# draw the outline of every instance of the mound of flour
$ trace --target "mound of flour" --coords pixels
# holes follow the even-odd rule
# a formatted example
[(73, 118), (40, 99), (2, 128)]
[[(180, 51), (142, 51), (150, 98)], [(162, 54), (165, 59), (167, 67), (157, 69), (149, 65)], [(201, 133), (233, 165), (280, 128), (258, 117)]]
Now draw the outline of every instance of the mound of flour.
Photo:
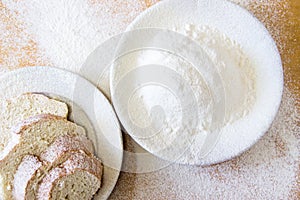
[[(220, 84), (214, 85), (209, 85), (204, 74), (186, 59), (179, 55), (181, 51), (185, 51), (185, 46), (172, 53), (158, 49), (140, 49), (123, 57), (115, 63), (115, 70), (113, 82), (118, 82), (126, 77), (131, 72), (143, 68), (142, 66), (161, 66), (155, 72), (157, 77), (162, 77), (161, 79), (157, 79), (156, 82), (138, 86), (138, 88), (126, 86), (126, 92), (131, 94), (129, 99), (121, 100), (128, 106), (129, 118), (128, 120), (135, 124), (130, 131), (131, 136), (141, 144), (144, 148), (158, 156), (170, 161), (174, 161), (179, 158), (176, 162), (194, 164), (201, 156), (201, 147), (204, 143), (206, 136), (213, 131), (212, 123), (215, 119), (213, 115), (215, 109), (214, 100), (220, 101), (221, 95), (213, 98), (212, 94), (216, 91)], [(230, 126), (246, 116), (247, 116), (256, 100), (256, 76), (255, 68), (247, 56), (239, 45), (217, 30), (206, 26), (197, 26), (190, 24), (182, 28), (175, 29), (175, 31), (181, 33), (190, 38), (200, 45), (209, 58), (212, 64), (213, 69), (209, 68), (211, 75), (215, 69), (221, 78), (221, 82), (225, 95), (225, 115), (222, 121), (222, 127)], [(141, 71), (129, 79), (133, 80), (137, 80), (141, 77), (153, 76), (147, 71)], [(184, 84), (185, 81), (191, 90), (190, 92), (183, 92)], [(160, 118), (157, 109), (158, 105), (163, 111), (165, 115)], [(196, 119), (188, 119), (188, 115), (192, 116), (197, 115), (197, 124), (192, 121)], [(145, 134), (139, 127), (148, 129), (149, 133)], [(154, 36), (153, 41), (159, 40), (159, 36)], [(180, 77), (177, 81), (175, 73)], [(133, 92), (128, 88), (136, 88)], [(176, 83), (171, 81), (176, 78)], [(195, 98), (195, 103), (190, 99)], [(179, 82), (179, 86), (173, 87)], [(119, 86), (115, 85), (114, 90)], [(230, 153), (224, 151), (223, 154)], [(167, 80), (171, 80), (169, 84)]]
[(203, 49), (208, 55), (217, 69), (223, 81), (225, 92), (226, 102), (225, 109), (226, 107), (225, 123), (232, 123), (248, 114), (252, 107), (255, 101), (256, 95), (255, 69), (251, 62), (237, 42), (231, 40), (225, 35), (218, 31), (205, 26), (198, 27), (189, 23), (184, 30), (177, 30), (198, 42)]

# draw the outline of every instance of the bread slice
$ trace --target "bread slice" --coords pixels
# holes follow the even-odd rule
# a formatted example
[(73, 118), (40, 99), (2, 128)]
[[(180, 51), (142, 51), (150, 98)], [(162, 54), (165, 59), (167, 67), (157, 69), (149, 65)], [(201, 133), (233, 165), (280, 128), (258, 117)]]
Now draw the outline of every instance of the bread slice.
[(53, 143), (57, 137), (66, 135), (75, 136), (85, 136), (85, 130), (81, 127), (73, 123), (66, 120), (65, 118), (52, 115), (40, 115), (29, 119), (17, 126), (12, 134), (13, 134), (13, 139), (3, 152), (1, 156), (0, 167), (0, 174), (2, 177), (2, 182), (0, 186), (0, 190), (3, 190), (3, 195), (0, 199), (11, 199), (12, 195), (12, 187), (13, 179), (18, 167), (25, 155), (31, 154), (39, 157), (41, 153), (45, 151), (51, 143)]
[(101, 180), (102, 172), (103, 168), (101, 162), (94, 157), (91, 157), (85, 154), (79, 152), (71, 155), (68, 160), (59, 166), (51, 170), (42, 180), (39, 186), (37, 196), (37, 200), (52, 200), (63, 199), (76, 200), (80, 199), (83, 200), (87, 200), (91, 199), (99, 189), (101, 185)]
[(47, 162), (52, 166), (56, 166), (56, 165), (65, 161), (67, 157), (68, 157), (73, 153), (79, 151), (84, 153), (90, 156), (93, 155), (94, 151), (93, 144), (91, 140), (90, 140), (85, 136), (78, 136), (74, 137), (67, 135), (66, 136), (62, 136), (56, 139), (46, 150), (46, 151), (41, 153), (40, 158), (43, 162)]
[(0, 145), (0, 153), (6, 147), (11, 138), (11, 133), (10, 129), (16, 124), (32, 116), (40, 114), (51, 114), (67, 118), (68, 112), (68, 108), (66, 104), (49, 98), (41, 94), (36, 94), (28, 93), (11, 99), (6, 100), (2, 100), (0, 103)]
[(41, 170), (42, 171), (43, 166), (41, 161), (35, 156), (31, 155), (26, 155), (22, 160), (22, 161), (17, 170), (14, 176), (13, 185), (13, 198), (16, 200), (25, 200), (35, 199), (35, 197), (33, 192), (35, 188), (31, 188), (29, 184), (35, 177), (39, 176)]
[[(48, 174), (51, 169), (56, 167), (67, 160), (72, 154), (80, 152), (89, 156), (93, 157), (93, 145), (91, 141), (87, 137), (83, 136), (78, 136), (74, 137), (66, 135), (59, 137), (47, 148), (45, 152), (41, 153), (40, 160), (34, 156), (30, 155), (25, 156), (19, 166), (17, 171), (14, 176), (13, 189), (13, 195), (16, 200), (27, 200), (36, 199), (36, 195), (39, 181), (47, 174)], [(43, 162), (43, 165), (40, 164)]]

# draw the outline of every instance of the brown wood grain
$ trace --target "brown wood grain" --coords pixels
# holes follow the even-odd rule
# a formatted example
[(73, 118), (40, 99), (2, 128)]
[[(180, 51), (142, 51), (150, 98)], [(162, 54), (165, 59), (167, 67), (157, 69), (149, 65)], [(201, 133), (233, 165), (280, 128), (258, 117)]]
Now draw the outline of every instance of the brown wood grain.
[(287, 52), (283, 52), (283, 54), (287, 53), (283, 56), (285, 57), (289, 57), (289, 61), (286, 64), (286, 72), (288, 77), (289, 75), (290, 80), (287, 84), (287, 85), (293, 92), (297, 98), (297, 106), (300, 111), (300, 1), (298, 0), (290, 0), (290, 9), (288, 17), (290, 22), (286, 29), (287, 33), (293, 36), (286, 41), (288, 47), (293, 53), (288, 54)]
[[(285, 84), (285, 88), (290, 90), (294, 95), (296, 99), (297, 108), (300, 110), (300, 1), (298, 0), (272, 1), (273, 0), (261, 1), (254, 1), (249, 0), (249, 5), (245, 8), (256, 16), (266, 27), (275, 40), (281, 56), (284, 73)], [(234, 0), (232, 1), (239, 2), (238, 0)]]

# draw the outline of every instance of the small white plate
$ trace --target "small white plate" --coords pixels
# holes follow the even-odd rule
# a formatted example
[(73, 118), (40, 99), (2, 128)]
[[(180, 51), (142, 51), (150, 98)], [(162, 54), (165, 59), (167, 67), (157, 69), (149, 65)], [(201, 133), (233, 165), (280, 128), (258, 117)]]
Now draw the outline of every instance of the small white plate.
[[(128, 133), (144, 148), (157, 156), (161, 157), (172, 162), (178, 162), (183, 164), (206, 165), (222, 162), (232, 158), (240, 154), (248, 149), (260, 139), (268, 129), (277, 113), (280, 104), (283, 87), (283, 75), (280, 56), (275, 43), (265, 27), (252, 15), (246, 10), (235, 4), (225, 0), (192, 0), (188, 1), (176, 0), (167, 0), (159, 3), (148, 9), (136, 18), (127, 29), (128, 32), (139, 29), (152, 28), (156, 28), (174, 30), (174, 27), (183, 27), (188, 24), (193, 24), (197, 26), (206, 26), (216, 29), (238, 43), (246, 54), (255, 65), (257, 85), (257, 98), (249, 114), (230, 126), (226, 127), (227, 131), (220, 131), (219, 139), (214, 148), (206, 157), (200, 158), (193, 158), (188, 161), (177, 160), (173, 157), (166, 158), (159, 153), (151, 151), (151, 145), (160, 146), (152, 142), (147, 144), (142, 137), (136, 135), (144, 131), (137, 131), (136, 126), (130, 118), (132, 113), (125, 113), (130, 99), (123, 99), (117, 87), (122, 77), (126, 77), (132, 69), (134, 64), (127, 61), (138, 60), (135, 58), (129, 58), (120, 65), (115, 64), (111, 69), (110, 85), (112, 100), (113, 104), (121, 122)], [(142, 95), (139, 105), (145, 105), (141, 114), (132, 117), (146, 118), (140, 121), (149, 122), (149, 118), (145, 111), (149, 110), (149, 105), (155, 106), (159, 99), (157, 96), (154, 103), (149, 94), (144, 100)], [(128, 97), (129, 91), (125, 91), (126, 87), (133, 88), (148, 76), (142, 77), (135, 73), (123, 86), (124, 90), (124, 96)], [(127, 43), (130, 45), (135, 46), (136, 41), (140, 39), (136, 37)], [(143, 48), (151, 48), (151, 44), (145, 43)], [(161, 101), (165, 105), (169, 103)], [(131, 51), (140, 50), (137, 48)], [(128, 54), (133, 52), (124, 52)]]
[(104, 167), (104, 171), (101, 188), (95, 197), (95, 199), (107, 199), (111, 193), (118, 179), (122, 164), (123, 154), (123, 142), (119, 123), (111, 105), (102, 93), (92, 84), (78, 75), (61, 69), (50, 67), (27, 67), (7, 73), (0, 77), (0, 98), (8, 98), (20, 95), (24, 93), (42, 93), (66, 102), (70, 108), (70, 119), (82, 126), (87, 130), (88, 137), (93, 141), (96, 155), (102, 160)]

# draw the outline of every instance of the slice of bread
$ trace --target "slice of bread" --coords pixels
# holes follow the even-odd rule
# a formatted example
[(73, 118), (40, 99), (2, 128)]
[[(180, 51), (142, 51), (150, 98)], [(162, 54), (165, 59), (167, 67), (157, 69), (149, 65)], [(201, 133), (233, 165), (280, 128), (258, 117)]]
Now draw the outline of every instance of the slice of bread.
[(31, 188), (32, 185), (28, 184), (33, 179), (38, 176), (41, 170), (42, 166), (43, 166), (41, 161), (35, 156), (31, 155), (26, 155), (22, 160), (22, 161), (17, 170), (14, 176), (13, 185), (13, 198), (16, 200), (25, 200), (35, 199), (34, 193), (35, 187)]
[(45, 152), (41, 153), (40, 158), (42, 161), (47, 162), (52, 166), (54, 166), (65, 161), (68, 156), (75, 152), (80, 151), (90, 156), (93, 155), (94, 151), (93, 144), (91, 140), (84, 136), (78, 136), (74, 137), (67, 135), (66, 136), (62, 136), (57, 138), (46, 150)]
[(85, 130), (81, 127), (69, 121), (62, 117), (51, 115), (40, 115), (29, 119), (17, 126), (12, 134), (14, 139), (10, 143), (5, 149), (1, 155), (0, 168), (0, 173), (2, 181), (0, 190), (3, 190), (3, 195), (0, 199), (12, 199), (12, 187), (13, 179), (19, 165), (23, 159), (25, 155), (31, 154), (39, 157), (41, 153), (45, 151), (51, 143), (53, 143), (57, 137), (66, 135), (75, 136), (85, 136)]
[(67, 118), (68, 112), (68, 108), (66, 104), (56, 100), (50, 99), (44, 95), (38, 94), (27, 93), (17, 97), (6, 100), (2, 100), (0, 103), (0, 145), (0, 153), (5, 148), (11, 139), (12, 135), (10, 129), (16, 124), (32, 116), (43, 114), (51, 114)]
[[(91, 157), (93, 156), (93, 145), (91, 141), (87, 137), (83, 136), (78, 136), (74, 137), (68, 135), (59, 137), (47, 148), (45, 152), (41, 153), (40, 158), (40, 162), (36, 157), (32, 156), (25, 156), (22, 161), (18, 168), (17, 172), (15, 173), (13, 185), (13, 195), (16, 200), (27, 200), (36, 199), (36, 195), (39, 183), (50, 170), (65, 162), (69, 157), (75, 153), (80, 153), (85, 154)], [(43, 162), (43, 166), (39, 164)]]
[(52, 169), (42, 180), (39, 186), (37, 196), (37, 200), (55, 200), (60, 199), (79, 200), (77, 199), (86, 200), (90, 200), (95, 194), (99, 189), (101, 185), (101, 180), (102, 172), (103, 168), (101, 162), (94, 157), (91, 157), (85, 154), (79, 152), (71, 155), (68, 160), (62, 164), (58, 167)]

